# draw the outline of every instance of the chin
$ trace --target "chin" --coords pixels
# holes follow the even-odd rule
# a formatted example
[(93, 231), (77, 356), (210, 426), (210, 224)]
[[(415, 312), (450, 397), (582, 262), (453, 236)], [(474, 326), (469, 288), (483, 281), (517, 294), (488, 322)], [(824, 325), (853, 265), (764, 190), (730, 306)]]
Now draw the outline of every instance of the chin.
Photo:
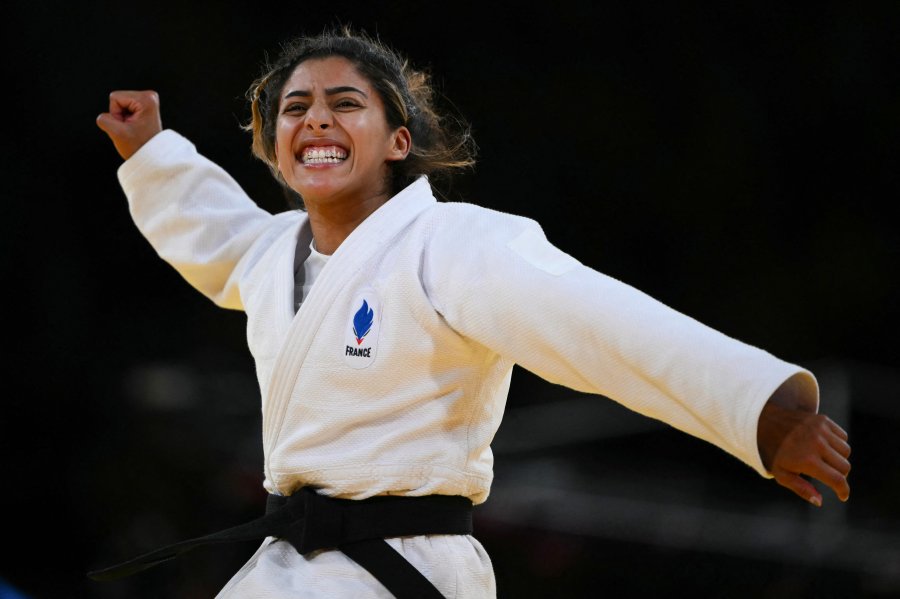
[(339, 193), (346, 186), (336, 178), (329, 173), (316, 172), (318, 173), (303, 173), (301, 177), (296, 177), (289, 184), (289, 186), (304, 197), (315, 197), (319, 198), (326, 197)]
[(303, 197), (305, 201), (311, 201), (320, 203), (324, 202), (327, 203), (329, 199), (341, 196), (344, 190), (344, 186), (324, 184), (313, 185), (305, 184), (294, 186), (291, 188)]

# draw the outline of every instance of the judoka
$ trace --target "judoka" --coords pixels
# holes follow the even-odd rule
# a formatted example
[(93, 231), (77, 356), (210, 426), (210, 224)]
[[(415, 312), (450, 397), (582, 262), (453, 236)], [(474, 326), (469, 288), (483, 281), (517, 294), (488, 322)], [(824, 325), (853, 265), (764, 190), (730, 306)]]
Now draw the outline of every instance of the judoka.
[[(279, 181), (299, 194), (306, 209), (272, 215), (258, 208), (224, 171), (199, 154), (189, 140), (162, 126), (155, 92), (118, 91), (111, 94), (109, 111), (97, 119), (125, 161), (118, 174), (136, 224), (152, 245), (187, 281), (221, 307), (246, 311), (248, 344), (254, 357), (262, 396), (265, 488), (273, 495), (289, 496), (311, 487), (317, 495), (356, 502), (375, 497), (462, 496), (477, 505), (488, 498), (492, 477), (491, 441), (501, 421), (514, 363), (552, 382), (603, 395), (714, 444), (818, 506), (823, 498), (804, 476), (820, 479), (843, 500), (848, 499), (849, 447), (845, 431), (818, 411), (818, 389), (811, 372), (722, 334), (585, 265), (549, 243), (535, 221), (470, 205), (437, 202), (428, 181), (473, 163), (467, 129), (449, 129), (434, 108), (427, 77), (375, 40), (345, 31), (296, 40), (251, 88), (253, 148)], [(382, 582), (337, 548), (301, 554), (288, 540), (269, 537), (219, 597), (390, 597)], [(389, 538), (386, 542), (446, 597), (488, 597), (496, 594), (490, 558), (471, 534), (418, 534)]]

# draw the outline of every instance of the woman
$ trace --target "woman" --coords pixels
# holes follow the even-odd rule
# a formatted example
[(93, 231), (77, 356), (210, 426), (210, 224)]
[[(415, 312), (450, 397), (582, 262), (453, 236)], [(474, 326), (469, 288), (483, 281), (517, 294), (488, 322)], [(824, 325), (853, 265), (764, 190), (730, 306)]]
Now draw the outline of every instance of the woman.
[[(849, 497), (847, 435), (825, 416), (817, 415), (817, 387), (811, 373), (712, 330), (621, 283), (589, 269), (548, 243), (534, 221), (463, 204), (436, 203), (427, 178), (471, 163), (466, 134), (446, 131), (431, 104), (427, 80), (379, 42), (346, 32), (298, 39), (251, 89), (253, 150), (303, 201), (306, 210), (271, 215), (257, 208), (226, 173), (197, 154), (190, 142), (161, 126), (155, 92), (114, 92), (98, 122), (126, 161), (118, 173), (135, 221), (153, 246), (193, 285), (223, 307), (246, 310), (249, 342), (262, 391), (266, 489), (274, 495), (295, 496), (301, 487), (354, 502), (380, 496), (463, 496), (476, 505), (487, 498), (492, 477), (491, 441), (502, 415), (512, 367), (515, 362), (551, 381), (606, 396), (713, 443), (818, 506), (822, 498), (802, 474), (824, 481), (843, 501)], [(299, 553), (288, 541), (269, 538), (219, 596), (391, 596), (384, 586), (340, 550)], [(388, 543), (446, 597), (482, 597), (496, 594), (490, 560), (478, 542), (468, 534), (421, 534), (389, 538)]]

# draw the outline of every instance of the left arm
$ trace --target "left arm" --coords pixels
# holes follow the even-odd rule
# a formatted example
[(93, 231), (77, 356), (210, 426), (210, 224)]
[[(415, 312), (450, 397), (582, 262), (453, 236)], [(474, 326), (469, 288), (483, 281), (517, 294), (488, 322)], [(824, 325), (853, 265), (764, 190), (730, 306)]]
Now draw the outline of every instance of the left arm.
[[(426, 292), (438, 313), (458, 332), (550, 381), (578, 390), (604, 395), (632, 409), (717, 445), (759, 471), (801, 491), (801, 474), (829, 477), (810, 457), (811, 427), (826, 419), (816, 415), (819, 391), (814, 377), (808, 371), (726, 336), (666, 306), (635, 289), (584, 266), (551, 245), (534, 221), (470, 208), (458, 208), (434, 229), (423, 269)], [(801, 416), (801, 423), (785, 420), (787, 413)], [(823, 459), (832, 459), (831, 453), (817, 453)], [(809, 486), (804, 497), (815, 497)]]

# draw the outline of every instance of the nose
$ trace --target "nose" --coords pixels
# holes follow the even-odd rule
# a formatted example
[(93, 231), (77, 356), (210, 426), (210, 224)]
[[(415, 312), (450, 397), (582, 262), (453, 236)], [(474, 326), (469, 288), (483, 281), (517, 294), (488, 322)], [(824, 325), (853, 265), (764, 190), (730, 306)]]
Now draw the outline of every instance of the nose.
[(307, 110), (306, 121), (306, 125), (309, 130), (314, 130), (319, 129), (323, 130), (327, 129), (333, 125), (332, 113), (327, 106), (323, 106), (321, 102), (316, 102)]

